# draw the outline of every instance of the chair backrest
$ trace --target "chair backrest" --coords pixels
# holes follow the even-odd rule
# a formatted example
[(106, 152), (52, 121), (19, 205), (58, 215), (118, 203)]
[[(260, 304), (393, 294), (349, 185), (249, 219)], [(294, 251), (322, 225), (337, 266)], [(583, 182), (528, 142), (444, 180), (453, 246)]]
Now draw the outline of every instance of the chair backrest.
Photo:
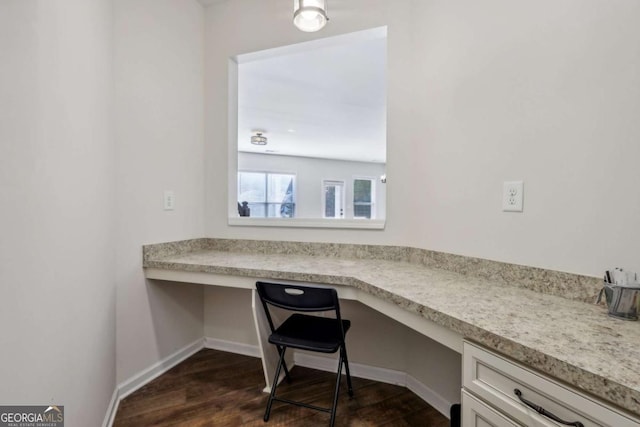
[(339, 302), (336, 290), (332, 288), (324, 288), (305, 286), (281, 284), (262, 282), (257, 282), (256, 285), (260, 298), (265, 302), (270, 304), (287, 310), (309, 312), (329, 311), (339, 309)]
[(266, 316), (273, 333), (274, 326), (267, 304), (272, 305), (286, 310), (304, 312), (335, 311), (339, 326), (343, 336), (341, 317), (340, 312), (339, 301), (336, 290), (332, 288), (324, 288), (308, 286), (293, 285), (262, 282), (257, 282), (256, 286), (258, 293), (263, 305)]

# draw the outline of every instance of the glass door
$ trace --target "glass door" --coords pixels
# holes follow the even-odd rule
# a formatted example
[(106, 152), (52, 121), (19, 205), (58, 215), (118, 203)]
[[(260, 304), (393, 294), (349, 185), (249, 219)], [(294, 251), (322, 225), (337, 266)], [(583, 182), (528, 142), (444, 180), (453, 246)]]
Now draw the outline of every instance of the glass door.
[(323, 218), (344, 218), (345, 195), (344, 186), (345, 186), (344, 181), (323, 181)]

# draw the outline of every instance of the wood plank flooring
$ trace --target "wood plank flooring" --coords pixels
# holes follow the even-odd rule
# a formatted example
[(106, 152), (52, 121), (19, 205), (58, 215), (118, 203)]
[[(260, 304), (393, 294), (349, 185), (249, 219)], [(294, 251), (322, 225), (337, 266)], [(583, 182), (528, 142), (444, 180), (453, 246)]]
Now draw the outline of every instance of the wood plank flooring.
[[(208, 349), (204, 349), (126, 398), (120, 403), (113, 427), (224, 426), (261, 426), (265, 427), (286, 426), (329, 426), (329, 414), (278, 402), (274, 402), (269, 422), (264, 424), (263, 417), (268, 395), (262, 392), (264, 385), (261, 359)], [(336, 418), (336, 426), (420, 426), (449, 427), (448, 420), (406, 388), (353, 377), (354, 398), (350, 399), (346, 391), (346, 381), (343, 376)], [(291, 372), (292, 384), (284, 383), (278, 387), (278, 396), (326, 407), (331, 407), (335, 374), (295, 366)]]

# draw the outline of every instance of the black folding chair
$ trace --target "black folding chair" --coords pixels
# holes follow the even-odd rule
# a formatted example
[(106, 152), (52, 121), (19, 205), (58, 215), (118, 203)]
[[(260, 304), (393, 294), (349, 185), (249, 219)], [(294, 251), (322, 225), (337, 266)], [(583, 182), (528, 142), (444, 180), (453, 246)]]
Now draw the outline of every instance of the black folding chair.
[[(335, 289), (270, 283), (257, 281), (256, 285), (271, 331), (268, 341), (276, 346), (280, 357), (276, 370), (264, 417), (266, 423), (269, 419), (273, 400), (330, 413), (330, 426), (334, 426), (343, 362), (345, 367), (349, 395), (353, 397), (353, 392), (345, 343), (345, 336), (352, 322), (341, 318), (338, 296)], [(325, 408), (286, 399), (276, 397), (276, 389), (281, 370), (284, 366), (286, 380), (291, 381), (284, 359), (287, 348), (292, 348), (324, 353), (334, 353), (339, 350), (339, 359), (333, 403), (332, 408)], [(275, 306), (286, 310), (298, 312), (291, 315), (277, 327), (274, 326), (269, 306)], [(335, 318), (325, 317), (304, 314), (300, 312), (326, 312), (335, 311)]]

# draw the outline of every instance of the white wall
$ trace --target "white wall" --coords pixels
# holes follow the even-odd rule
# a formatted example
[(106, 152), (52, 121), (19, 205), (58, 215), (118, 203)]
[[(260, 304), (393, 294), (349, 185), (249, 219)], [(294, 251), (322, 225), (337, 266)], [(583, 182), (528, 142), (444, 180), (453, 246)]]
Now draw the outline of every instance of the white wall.
[[(413, 87), (413, 98), (417, 104), (409, 120), (416, 125), (410, 142), (414, 149), (413, 179), (425, 185), (414, 211), (421, 213), (413, 222), (421, 224), (410, 243), (433, 249), (601, 277), (604, 270), (614, 265), (640, 271), (640, 193), (637, 188), (640, 181), (640, 38), (640, 2), (624, 0), (579, 0), (520, 2), (493, 0), (481, 1), (414, 1), (414, 41), (410, 63), (420, 82)], [(518, 179), (525, 180), (524, 214), (500, 213), (501, 182)], [(391, 147), (390, 168), (395, 166)]]
[[(640, 240), (640, 198), (636, 188), (640, 178), (640, 128), (636, 119), (640, 110), (640, 28), (636, 24), (640, 3), (626, 0), (578, 0), (526, 2), (453, 0), (353, 0), (331, 9), (331, 22), (320, 33), (304, 34), (291, 25), (290, 10), (279, 0), (226, 1), (206, 8), (206, 81), (207, 235), (219, 237), (399, 244), (597, 276), (613, 265), (640, 270), (640, 260), (634, 250)], [(227, 144), (227, 60), (235, 55), (383, 25), (388, 25), (388, 100), (387, 225), (384, 231), (305, 230), (261, 229), (226, 225), (226, 190), (216, 179), (227, 174)], [(521, 179), (525, 182), (525, 211), (521, 214), (501, 212), (502, 181)]]
[(353, 218), (353, 178), (365, 177), (375, 179), (374, 183), (376, 219), (384, 219), (386, 204), (386, 185), (380, 182), (380, 176), (385, 173), (385, 165), (379, 163), (347, 161), (313, 158), (238, 152), (238, 170), (279, 172), (284, 173), (294, 173), (296, 177), (296, 218), (322, 218), (323, 209), (322, 201), (324, 180), (336, 180), (345, 182), (345, 218)]
[(114, 144), (111, 128), (112, 86), (111, 59), (113, 19), (110, 0), (89, 0), (47, 1), (0, 1), (0, 252), (0, 379), (0, 400), (1, 404), (64, 405), (67, 426), (93, 426), (101, 424), (114, 390), (116, 365), (115, 320), (114, 179)]
[(226, 341), (254, 346), (258, 347), (258, 339), (256, 335), (252, 309), (252, 295), (250, 290), (246, 289), (229, 288), (214, 286), (204, 286), (205, 297), (204, 302), (204, 336)]
[[(122, 382), (177, 350), (203, 336), (203, 291), (202, 286), (146, 281), (143, 276), (141, 249), (142, 244), (200, 237), (204, 234), (203, 89), (203, 9), (195, 0), (115, 0), (115, 96), (117, 153), (117, 270), (118, 296), (117, 310), (118, 382)], [(163, 190), (174, 190), (176, 199), (175, 211), (163, 211)]]

